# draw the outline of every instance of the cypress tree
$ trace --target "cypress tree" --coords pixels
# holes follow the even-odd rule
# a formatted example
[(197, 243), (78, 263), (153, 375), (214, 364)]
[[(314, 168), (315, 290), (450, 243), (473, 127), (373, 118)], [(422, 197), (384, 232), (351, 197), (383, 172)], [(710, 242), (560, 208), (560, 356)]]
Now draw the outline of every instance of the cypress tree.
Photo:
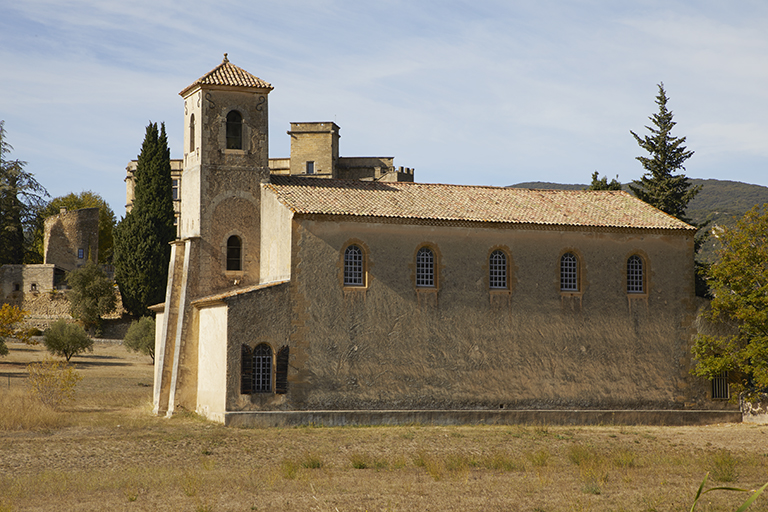
[(687, 222), (685, 211), (688, 204), (700, 190), (702, 186), (694, 187), (684, 174), (672, 174), (677, 171), (685, 170), (684, 163), (695, 152), (687, 150), (683, 144), (687, 138), (672, 137), (671, 130), (676, 124), (673, 120), (673, 113), (667, 109), (667, 96), (662, 82), (658, 86), (659, 91), (656, 100), (659, 110), (649, 118), (654, 127), (646, 126), (651, 134), (641, 137), (631, 130), (630, 132), (641, 147), (649, 153), (650, 157), (640, 156), (635, 158), (643, 165), (646, 172), (639, 180), (635, 180), (628, 186), (638, 198), (679, 219)]
[(115, 279), (120, 289), (124, 307), (133, 314), (143, 316), (150, 314), (148, 306), (164, 301), (170, 255), (170, 243), (176, 236), (172, 198), (170, 156), (164, 124), (161, 124), (159, 132), (156, 122), (147, 125), (145, 137), (134, 175), (135, 183), (133, 209), (114, 229), (114, 253)]

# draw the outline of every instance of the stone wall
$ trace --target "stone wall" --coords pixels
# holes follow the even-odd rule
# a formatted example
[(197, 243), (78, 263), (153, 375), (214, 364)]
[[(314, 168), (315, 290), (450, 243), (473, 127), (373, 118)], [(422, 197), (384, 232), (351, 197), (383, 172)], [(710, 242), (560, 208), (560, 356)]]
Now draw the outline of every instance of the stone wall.
[(83, 265), (88, 261), (98, 262), (98, 240), (99, 208), (86, 208), (72, 211), (63, 210), (59, 215), (51, 216), (45, 220), (44, 252), (44, 263), (53, 265), (66, 271), (71, 271)]
[[(686, 234), (624, 230), (498, 229), (481, 224), (459, 226), (388, 223), (343, 222), (309, 218), (294, 219), (290, 292), (284, 300), (261, 291), (239, 298), (230, 317), (230, 371), (237, 372), (240, 364), (237, 348), (242, 343), (266, 342), (275, 348), (286, 342), (290, 346), (289, 385), (286, 397), (265, 401), (255, 395), (237, 399), (234, 410), (447, 409), (519, 409), (596, 408), (639, 409), (728, 408), (706, 399), (708, 382), (689, 376), (696, 307), (693, 291), (693, 239)], [(366, 287), (343, 287), (343, 249), (352, 241), (366, 252)], [(415, 253), (425, 243), (435, 249), (438, 285), (432, 290), (414, 287)], [(509, 253), (510, 289), (488, 290), (488, 256), (497, 247)], [(578, 254), (580, 261), (580, 291), (573, 293), (560, 292), (559, 258), (566, 250)], [(633, 254), (643, 254), (647, 287), (643, 294), (627, 294), (626, 260)], [(228, 395), (239, 396), (235, 377), (228, 379)], [(290, 322), (278, 318), (288, 310)]]

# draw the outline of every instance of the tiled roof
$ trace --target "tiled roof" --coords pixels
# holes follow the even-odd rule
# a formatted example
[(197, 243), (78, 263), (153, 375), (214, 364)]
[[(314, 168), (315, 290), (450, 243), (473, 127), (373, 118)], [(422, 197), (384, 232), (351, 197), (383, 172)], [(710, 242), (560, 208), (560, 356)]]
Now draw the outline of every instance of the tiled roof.
[(257, 77), (234, 65), (228, 61), (226, 52), (222, 63), (187, 87), (178, 94), (183, 95), (197, 85), (213, 85), (228, 86), (250, 88), (260, 88), (272, 90), (273, 88), (269, 83)]
[(432, 220), (524, 224), (678, 230), (695, 230), (695, 228), (655, 208), (623, 191), (543, 190), (482, 186), (470, 186), (397, 182), (393, 183), (322, 179), (273, 175), (266, 187), (274, 192), (279, 200), (297, 214), (312, 214)]
[(213, 305), (221, 302), (227, 299), (255, 291), (287, 283), (289, 281), (278, 281), (269, 283), (254, 285), (224, 292), (199, 298), (193, 301), (191, 304), (196, 307)]

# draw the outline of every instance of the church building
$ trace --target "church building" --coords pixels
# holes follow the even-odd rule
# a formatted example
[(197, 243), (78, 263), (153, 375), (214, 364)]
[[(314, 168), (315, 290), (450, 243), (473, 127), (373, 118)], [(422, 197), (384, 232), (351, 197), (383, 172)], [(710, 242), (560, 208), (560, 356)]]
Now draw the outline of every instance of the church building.
[[(563, 191), (416, 183), (356, 175), (338, 164), (330, 177), (311, 177), (316, 171), (333, 167), (293, 154), (285, 172), (271, 172), (268, 151), (268, 99), (273, 86), (225, 60), (183, 91), (185, 122), (179, 237), (173, 244), (165, 303), (153, 307), (157, 315), (154, 412), (170, 415), (181, 408), (229, 425), (268, 425), (304, 423), (514, 421), (516, 411), (673, 411), (726, 409), (722, 402), (713, 401), (708, 383), (689, 376), (697, 303), (694, 294), (694, 236), (696, 229), (621, 191)], [(295, 132), (313, 128), (294, 123)]]

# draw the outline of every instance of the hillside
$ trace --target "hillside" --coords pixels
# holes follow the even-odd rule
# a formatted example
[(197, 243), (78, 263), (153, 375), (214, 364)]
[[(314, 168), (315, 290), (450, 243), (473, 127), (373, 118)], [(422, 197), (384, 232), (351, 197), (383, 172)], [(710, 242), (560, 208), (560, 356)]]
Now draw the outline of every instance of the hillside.
[[(710, 227), (719, 226), (733, 226), (738, 218), (754, 206), (768, 203), (768, 187), (734, 181), (692, 178), (691, 182), (695, 185), (703, 185), (702, 190), (688, 206), (687, 213), (693, 223), (700, 224), (706, 221), (710, 222)], [(589, 184), (562, 184), (543, 182), (524, 182), (510, 186), (516, 188), (570, 190), (578, 190), (585, 189)], [(715, 257), (717, 246), (717, 242), (711, 239), (701, 251), (701, 259), (706, 262), (711, 262)], [(627, 184), (623, 184), (623, 189), (629, 192)]]

